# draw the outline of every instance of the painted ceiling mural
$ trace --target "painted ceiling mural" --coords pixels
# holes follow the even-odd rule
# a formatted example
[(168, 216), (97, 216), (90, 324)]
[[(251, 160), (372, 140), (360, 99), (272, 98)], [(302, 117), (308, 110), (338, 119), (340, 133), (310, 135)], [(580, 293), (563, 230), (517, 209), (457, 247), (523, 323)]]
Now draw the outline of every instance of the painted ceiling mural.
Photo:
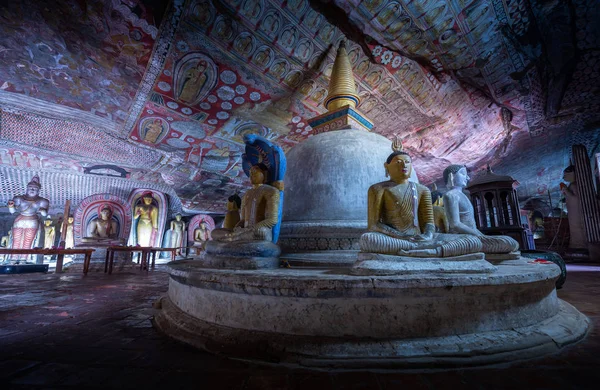
[[(544, 169), (542, 160), (521, 152), (541, 147), (549, 138), (597, 140), (600, 126), (600, 23), (600, 5), (594, 0), (547, 1), (537, 0), (172, 0), (40, 1), (28, 0), (0, 5), (0, 164), (29, 169), (66, 169), (75, 174), (88, 174), (91, 167), (109, 165), (116, 169), (96, 168), (95, 174), (118, 175), (120, 169), (136, 180), (171, 186), (188, 212), (224, 212), (227, 195), (243, 192), (249, 182), (240, 168), (244, 133), (258, 133), (289, 149), (313, 134), (307, 120), (322, 113), (336, 46), (345, 38), (361, 101), (359, 108), (376, 124), (373, 130), (389, 138), (400, 136), (413, 157), (422, 183), (436, 182), (448, 163), (465, 163), (474, 169), (490, 164), (522, 174), (518, 181), (555, 187), (560, 168), (568, 162), (568, 148), (551, 148), (552, 169)], [(527, 187), (527, 197), (537, 193)]]

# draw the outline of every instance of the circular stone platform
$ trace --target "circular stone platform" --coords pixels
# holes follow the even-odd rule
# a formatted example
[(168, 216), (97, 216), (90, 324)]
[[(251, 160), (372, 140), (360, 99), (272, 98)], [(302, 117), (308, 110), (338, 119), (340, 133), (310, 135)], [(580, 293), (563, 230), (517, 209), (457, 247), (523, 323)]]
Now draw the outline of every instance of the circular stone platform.
[(557, 298), (554, 283), (561, 270), (553, 264), (532, 264), (524, 261), (509, 265), (499, 264), (493, 274), (417, 274), (386, 276), (351, 276), (348, 269), (309, 269), (229, 270), (202, 268), (200, 261), (179, 261), (168, 265), (170, 276), (168, 295), (159, 302), (160, 311), (155, 318), (155, 325), (170, 336), (208, 351), (233, 357), (313, 367), (373, 368), (446, 367), (489, 364), (534, 357), (557, 351), (560, 347), (581, 339), (588, 329), (589, 320), (573, 307)]

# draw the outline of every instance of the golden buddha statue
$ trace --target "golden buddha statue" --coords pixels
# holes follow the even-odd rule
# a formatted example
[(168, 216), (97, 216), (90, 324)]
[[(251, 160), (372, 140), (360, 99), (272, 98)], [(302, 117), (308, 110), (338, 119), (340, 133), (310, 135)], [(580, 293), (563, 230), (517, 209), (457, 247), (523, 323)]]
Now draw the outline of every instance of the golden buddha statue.
[(443, 205), (447, 220), (449, 233), (468, 234), (477, 237), (482, 243), (482, 252), (489, 254), (504, 254), (517, 251), (519, 248), (518, 242), (512, 238), (507, 236), (487, 236), (478, 230), (475, 222), (473, 205), (467, 196), (463, 193), (463, 189), (468, 183), (469, 177), (465, 166), (461, 165), (450, 165), (444, 171), (443, 175), (446, 185), (449, 190), (443, 195)]
[(233, 230), (240, 220), (240, 214), (239, 210), (241, 205), (241, 199), (236, 193), (228, 198), (227, 207), (227, 212), (223, 224), (223, 229)]
[(145, 247), (153, 246), (158, 229), (158, 207), (153, 204), (153, 200), (154, 200), (152, 192), (149, 191), (142, 194), (141, 201), (135, 208), (134, 215), (134, 219), (138, 219), (136, 233), (137, 235), (136, 240), (136, 244)]
[(482, 243), (476, 238), (469, 235), (435, 233), (435, 229), (430, 190), (423, 185), (409, 181), (412, 170), (412, 159), (403, 149), (397, 139), (393, 144), (393, 153), (388, 157), (384, 167), (392, 180), (375, 184), (370, 187), (368, 193), (368, 232), (363, 234), (360, 239), (360, 246), (361, 252), (376, 253), (412, 257), (451, 257), (480, 252)]
[(199, 226), (199, 227), (194, 230), (194, 235), (193, 233), (194, 241), (194, 246), (204, 248), (205, 245), (207, 241), (211, 240), (211, 236), (210, 231), (207, 226), (206, 222), (202, 221)]
[(54, 245), (56, 234), (56, 230), (54, 226), (52, 226), (52, 220), (48, 219), (47, 218), (44, 222), (44, 246), (42, 246), (46, 249), (51, 249)]
[(241, 202), (241, 219), (231, 232), (226, 229), (215, 229), (212, 233), (213, 239), (219, 241), (241, 241), (245, 240), (252, 241), (258, 240), (263, 241), (273, 241), (272, 228), (278, 223), (279, 205), (279, 190), (271, 185), (265, 184), (268, 176), (268, 169), (264, 164), (260, 163), (252, 166), (250, 170), (250, 180), (252, 184), (252, 188), (245, 193)]
[[(72, 215), (69, 215), (67, 221), (65, 239), (65, 246), (63, 246), (67, 249), (75, 247), (74, 246), (74, 219)], [(60, 231), (62, 234), (62, 223), (60, 226)]]

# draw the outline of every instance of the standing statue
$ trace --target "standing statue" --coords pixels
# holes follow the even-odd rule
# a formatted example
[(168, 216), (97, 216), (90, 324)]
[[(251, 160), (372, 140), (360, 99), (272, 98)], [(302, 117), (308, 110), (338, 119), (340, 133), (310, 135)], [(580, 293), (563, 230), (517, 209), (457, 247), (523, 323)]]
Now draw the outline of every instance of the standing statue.
[(227, 212), (223, 224), (223, 229), (233, 230), (240, 220), (240, 214), (239, 210), (241, 206), (241, 199), (236, 193), (228, 198), (227, 207)]
[(149, 247), (154, 245), (158, 228), (158, 207), (153, 204), (154, 199), (152, 192), (149, 191), (142, 194), (140, 203), (135, 208), (134, 213), (134, 217), (137, 221), (137, 226), (136, 231), (137, 235), (136, 244), (143, 247)]
[(6, 248), (10, 246), (11, 241), (12, 237), (12, 230), (9, 230), (7, 234), (8, 235), (2, 236), (2, 237), (0, 241), (0, 247)]
[(112, 218), (113, 210), (109, 204), (102, 204), (98, 210), (98, 216), (90, 221), (87, 228), (88, 236), (82, 239), (83, 242), (94, 242), (111, 241), (117, 238), (118, 232), (117, 222)]
[(510, 237), (506, 236), (486, 236), (476, 228), (473, 205), (467, 196), (462, 192), (470, 179), (465, 166), (461, 165), (450, 165), (444, 171), (443, 175), (448, 191), (444, 194), (443, 199), (444, 208), (449, 229), (448, 233), (468, 234), (476, 237), (482, 242), (482, 252), (489, 254), (506, 254), (512, 252), (518, 251), (519, 245), (517, 241)]
[(370, 187), (368, 193), (368, 232), (363, 234), (360, 239), (360, 248), (362, 252), (413, 257), (450, 257), (481, 252), (481, 241), (471, 235), (435, 233), (431, 194), (428, 188), (420, 184), (409, 181), (412, 170), (412, 160), (408, 153), (402, 151), (402, 146), (396, 139), (392, 145), (393, 153), (387, 158), (384, 168), (392, 180), (375, 184)]
[[(38, 213), (43, 217), (47, 216), (49, 205), (49, 200), (38, 195), (41, 188), (39, 177), (36, 174), (27, 185), (26, 194), (14, 197), (7, 205), (10, 213), (12, 214), (19, 210), (20, 215), (15, 220), (12, 229), (13, 234), (12, 245), (12, 249), (32, 249), (34, 241), (40, 227), (39, 219), (37, 215)], [(28, 255), (17, 255), (16, 258), (24, 259)]]
[[(73, 228), (74, 228), (73, 222), (74, 224), (74, 219), (72, 215), (69, 215), (67, 221), (66, 231), (65, 238), (65, 247), (66, 249), (73, 248), (74, 246), (74, 232)], [(61, 223), (60, 227), (60, 231), (62, 234), (62, 229), (63, 227)]]
[(171, 221), (170, 228), (170, 248), (179, 248), (179, 253), (181, 254), (185, 232), (185, 223), (186, 222), (182, 221), (182, 217), (179, 213), (175, 215), (175, 219)]
[(575, 168), (572, 164), (563, 171), (563, 179), (570, 184), (567, 185), (561, 183), (560, 188), (565, 198), (570, 235), (569, 244), (569, 248), (574, 249), (580, 249), (587, 248), (587, 243), (586, 232), (581, 209), (581, 201), (579, 193), (578, 184), (576, 181)]
[(54, 245), (56, 235), (56, 231), (55, 226), (52, 226), (52, 221), (51, 219), (47, 219), (43, 222), (45, 223), (44, 232), (44, 247), (45, 249), (49, 249), (53, 247)]

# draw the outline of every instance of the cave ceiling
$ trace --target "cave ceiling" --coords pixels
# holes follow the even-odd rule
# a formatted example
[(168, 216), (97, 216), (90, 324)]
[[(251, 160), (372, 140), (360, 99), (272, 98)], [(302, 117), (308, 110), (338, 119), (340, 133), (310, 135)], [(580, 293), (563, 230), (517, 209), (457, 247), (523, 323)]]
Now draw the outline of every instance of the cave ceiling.
[[(375, 123), (373, 131), (390, 138), (399, 136), (413, 157), (421, 182), (428, 184), (438, 180), (447, 163), (463, 163), (476, 170), (489, 164), (512, 169), (506, 161), (517, 160), (521, 183), (541, 180), (538, 167), (546, 159), (557, 166), (544, 180), (544, 186), (555, 185), (569, 152), (567, 143), (554, 142), (552, 148), (542, 147), (550, 139), (597, 143), (600, 124), (600, 6), (593, 0), (415, 0), (411, 1), (355, 0), (187, 0), (25, 1), (0, 2), (0, 164), (17, 168), (77, 174), (120, 175), (143, 182), (167, 185), (175, 191), (187, 212), (223, 212), (227, 195), (242, 191), (249, 184), (241, 168), (242, 135), (255, 132), (281, 145), (285, 151), (313, 135), (307, 120), (325, 112), (323, 105), (337, 45), (345, 39), (361, 102), (358, 108)], [(522, 155), (538, 147), (540, 153), (524, 162)], [(533, 185), (529, 191), (533, 195), (544, 187)]]

